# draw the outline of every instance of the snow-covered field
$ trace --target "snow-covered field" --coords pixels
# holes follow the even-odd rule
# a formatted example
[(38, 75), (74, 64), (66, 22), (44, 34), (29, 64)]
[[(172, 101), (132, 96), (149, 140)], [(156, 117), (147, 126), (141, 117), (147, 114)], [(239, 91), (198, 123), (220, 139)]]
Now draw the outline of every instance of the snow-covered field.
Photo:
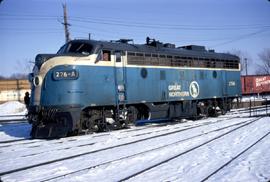
[[(225, 181), (270, 181), (270, 117), (248, 117), (249, 113), (242, 110), (236, 110), (223, 116), (181, 123), (175, 123), (134, 127), (130, 129), (114, 131), (89, 135), (71, 137), (54, 140), (28, 140), (31, 127), (28, 123), (0, 124), (0, 177), (2, 181), (126, 181)], [(0, 116), (6, 115), (19, 115), (26, 112), (24, 106), (17, 103), (8, 103), (0, 106)], [(260, 112), (264, 113), (263, 108)]]
[(13, 115), (15, 115), (26, 114), (26, 110), (25, 105), (17, 101), (11, 101), (0, 105), (0, 116)]

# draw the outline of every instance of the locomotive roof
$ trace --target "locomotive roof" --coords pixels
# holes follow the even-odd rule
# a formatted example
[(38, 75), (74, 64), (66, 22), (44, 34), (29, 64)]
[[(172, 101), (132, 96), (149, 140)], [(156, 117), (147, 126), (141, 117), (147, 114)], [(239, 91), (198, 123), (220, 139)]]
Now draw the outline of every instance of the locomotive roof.
[[(83, 39), (81, 40), (73, 40), (70, 42), (76, 42), (87, 43), (93, 45), (93, 47), (98, 47), (99, 45), (102, 49), (117, 50), (124, 51), (137, 52), (152, 53), (163, 54), (176, 55), (188, 57), (195, 57), (210, 58), (228, 60), (239, 60), (239, 57), (230, 54), (224, 53), (218, 53), (210, 51), (205, 50), (189, 50), (183, 47), (175, 48), (164, 47), (164, 44), (158, 42), (158, 46), (154, 46), (145, 44), (133, 44), (125, 43), (114, 41), (100, 41)], [(199, 46), (197, 47), (201, 47), (203, 46)]]

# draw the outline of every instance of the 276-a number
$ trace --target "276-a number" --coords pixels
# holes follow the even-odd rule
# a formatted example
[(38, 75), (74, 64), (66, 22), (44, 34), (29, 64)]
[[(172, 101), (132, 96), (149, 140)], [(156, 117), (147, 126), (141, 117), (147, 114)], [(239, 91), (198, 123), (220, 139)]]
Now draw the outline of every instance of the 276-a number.
[(56, 77), (62, 77), (66, 78), (68, 76), (67, 72), (56, 72)]

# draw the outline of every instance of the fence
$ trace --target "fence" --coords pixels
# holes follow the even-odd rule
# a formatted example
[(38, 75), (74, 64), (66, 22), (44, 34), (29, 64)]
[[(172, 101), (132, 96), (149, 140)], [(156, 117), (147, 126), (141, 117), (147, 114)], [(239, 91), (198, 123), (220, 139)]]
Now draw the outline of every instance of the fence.
[(265, 116), (270, 116), (270, 100), (266, 98), (265, 97), (264, 101), (263, 101), (261, 106), (254, 107), (253, 101), (251, 99), (249, 102), (249, 113), (250, 117), (256, 116), (254, 117)]

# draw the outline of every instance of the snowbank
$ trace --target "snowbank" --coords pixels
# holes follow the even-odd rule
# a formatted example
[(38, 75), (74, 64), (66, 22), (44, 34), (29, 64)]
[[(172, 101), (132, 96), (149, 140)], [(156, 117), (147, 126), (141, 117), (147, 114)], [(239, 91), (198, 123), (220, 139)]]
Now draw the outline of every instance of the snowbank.
[(15, 114), (22, 115), (26, 114), (27, 110), (24, 104), (21, 103), (17, 101), (11, 101), (0, 105), (0, 115), (11, 115)]

